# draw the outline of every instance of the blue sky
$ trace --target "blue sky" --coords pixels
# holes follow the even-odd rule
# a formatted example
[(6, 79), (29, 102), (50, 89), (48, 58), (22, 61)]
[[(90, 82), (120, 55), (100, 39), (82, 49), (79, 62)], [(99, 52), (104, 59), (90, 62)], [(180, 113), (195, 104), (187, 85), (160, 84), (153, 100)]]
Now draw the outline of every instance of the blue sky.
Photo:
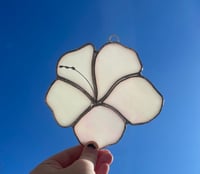
[(56, 76), (55, 71), (57, 59), (65, 52), (80, 47), (86, 43), (91, 42), (98, 48), (108, 41), (108, 37), (114, 33), (118, 35), (122, 44), (135, 49), (138, 53), (144, 66), (143, 75), (149, 79), (159, 90), (165, 98), (165, 103), (162, 111), (158, 117), (148, 124), (137, 126), (127, 126), (126, 132), (119, 143), (109, 147), (114, 155), (114, 161), (111, 167), (110, 174), (128, 174), (132, 173), (139, 174), (200, 174), (200, 108), (199, 104), (200, 92), (200, 11), (200, 2), (196, 0), (170, 0), (166, 1), (158, 0), (117, 0), (103, 0), (99, 1), (89, 0), (82, 1), (78, 0), (68, 1), (62, 0), (52, 1), (26, 0), (17, 1), (0, 1), (0, 72), (1, 76), (0, 95), (0, 139), (0, 173), (5, 174), (15, 173), (26, 174), (40, 162), (53, 154), (78, 143), (71, 128), (62, 128), (57, 125), (50, 110), (45, 103), (45, 95), (50, 85)]

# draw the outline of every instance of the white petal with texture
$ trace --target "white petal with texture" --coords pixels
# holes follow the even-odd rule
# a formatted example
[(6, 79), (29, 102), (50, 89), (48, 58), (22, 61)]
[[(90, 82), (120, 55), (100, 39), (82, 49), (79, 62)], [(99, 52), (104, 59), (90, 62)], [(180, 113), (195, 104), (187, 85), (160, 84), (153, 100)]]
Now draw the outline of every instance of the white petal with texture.
[(98, 92), (98, 99), (102, 98), (109, 89), (114, 82), (116, 81), (120, 78), (130, 74), (136, 73), (141, 71), (142, 67), (142, 66), (135, 51), (131, 49), (125, 47), (120, 44), (116, 43), (109, 43), (104, 46), (100, 51), (97, 56), (95, 66), (95, 71), (97, 84)]
[(56, 80), (53, 84), (49, 90), (47, 95), (46, 97), (46, 101), (49, 106), (53, 112), (55, 117), (57, 121), (60, 125), (65, 127), (71, 125), (80, 115), (91, 103), (91, 101), (79, 90), (69, 84), (64, 82), (60, 80)]
[[(63, 56), (62, 57), (58, 63), (57, 70), (57, 74), (62, 77), (64, 78), (72, 81), (79, 85), (86, 90), (89, 94), (93, 96), (93, 90), (91, 89), (91, 85), (93, 89), (92, 75), (91, 71), (92, 61), (94, 49), (92, 45), (89, 44), (77, 50), (67, 53)], [(60, 68), (60, 66), (65, 66), (72, 67), (72, 68), (65, 69), (67, 68)], [(89, 81), (90, 85), (88, 83)], [(76, 69), (71, 69), (74, 68)]]
[(130, 123), (134, 124), (143, 123), (147, 122), (151, 120), (160, 112), (162, 105), (162, 97), (155, 89), (146, 79), (139, 77), (134, 77), (123, 81), (117, 85), (110, 95), (108, 97), (104, 102), (116, 108)]
[(124, 131), (125, 127), (125, 121), (114, 112), (112, 110), (102, 106), (98, 106), (96, 107), (95, 107), (79, 120), (80, 121), (76, 124), (74, 129), (77, 136), (80, 142), (85, 145), (87, 143), (92, 141), (97, 143), (99, 148), (105, 147), (105, 146), (116, 143), (121, 137)]

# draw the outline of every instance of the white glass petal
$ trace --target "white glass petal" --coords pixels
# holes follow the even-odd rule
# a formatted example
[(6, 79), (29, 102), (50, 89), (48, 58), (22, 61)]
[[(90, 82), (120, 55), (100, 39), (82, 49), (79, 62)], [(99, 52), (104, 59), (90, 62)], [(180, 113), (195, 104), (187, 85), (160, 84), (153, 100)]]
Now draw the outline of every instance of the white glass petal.
[(110, 105), (111, 105), (117, 109), (130, 123), (134, 124), (143, 123), (147, 122), (151, 120), (160, 112), (162, 105), (162, 97), (148, 81), (143, 78), (139, 77), (133, 77), (135, 78), (130, 78), (121, 82), (112, 92), (104, 102)]
[(96, 107), (95, 107), (84, 116), (79, 121), (75, 126), (74, 130), (80, 142), (85, 145), (86, 144), (91, 141), (95, 142), (97, 143), (99, 148), (105, 147), (105, 146), (116, 143), (121, 137), (124, 131), (125, 127), (125, 121), (114, 112), (112, 110), (102, 106), (98, 106)]
[(63, 56), (58, 63), (57, 70), (57, 74), (62, 77), (64, 78), (72, 81), (79, 85), (87, 91), (90, 95), (94, 96), (93, 93), (93, 88), (92, 75), (91, 71), (92, 61), (94, 49), (92, 45), (89, 44), (79, 49), (68, 53)]
[(117, 43), (109, 43), (102, 48), (98, 54), (96, 59), (95, 70), (97, 84), (98, 92), (98, 99), (102, 98), (109, 89), (114, 82), (118, 80), (118, 79), (127, 75), (139, 72), (142, 68), (142, 66), (137, 56), (136, 52)]
[(60, 80), (56, 80), (53, 84), (49, 90), (47, 95), (46, 97), (46, 101), (49, 106), (53, 112), (55, 117), (57, 121), (60, 125), (65, 127), (71, 125), (80, 115), (91, 103), (91, 102), (82, 92), (71, 85)]

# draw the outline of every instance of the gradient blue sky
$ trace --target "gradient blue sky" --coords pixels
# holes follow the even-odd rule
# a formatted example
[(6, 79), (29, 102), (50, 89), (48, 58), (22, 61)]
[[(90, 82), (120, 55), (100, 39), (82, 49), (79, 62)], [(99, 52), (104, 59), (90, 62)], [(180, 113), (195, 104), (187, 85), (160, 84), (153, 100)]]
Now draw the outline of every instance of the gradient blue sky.
[(119, 143), (109, 147), (114, 155), (114, 160), (109, 174), (200, 174), (200, 168), (200, 77), (200, 1), (196, 0), (115, 0), (87, 0), (83, 1), (79, 0), (68, 1), (64, 0), (10, 0), (6, 1), (0, 0), (0, 73), (1, 77), (0, 94), (0, 174), (11, 174), (15, 173), (26, 174), (40, 162), (53, 154), (78, 143), (71, 128), (62, 128), (57, 125), (50, 110), (45, 103), (45, 96), (49, 86), (56, 77), (55, 68), (58, 58), (65, 52), (79, 47), (86, 43), (91, 42), (98, 48), (107, 41), (109, 36), (115, 32), (120, 38), (121, 43), (136, 50), (139, 54), (144, 66), (143, 75), (149, 79), (159, 90), (163, 95), (165, 99), (164, 107), (160, 115), (150, 123), (140, 126), (128, 126), (124, 135)]

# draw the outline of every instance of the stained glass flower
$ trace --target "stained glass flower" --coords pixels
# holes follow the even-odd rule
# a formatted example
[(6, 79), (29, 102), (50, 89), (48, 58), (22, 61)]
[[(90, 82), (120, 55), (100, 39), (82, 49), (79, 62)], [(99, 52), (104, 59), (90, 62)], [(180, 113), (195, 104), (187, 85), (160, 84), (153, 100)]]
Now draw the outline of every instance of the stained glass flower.
[(81, 144), (85, 144), (91, 141), (96, 142), (100, 148), (116, 143), (122, 136), (127, 123), (135, 125), (149, 122), (159, 114), (161, 110), (163, 102), (163, 97), (153, 85), (151, 82), (141, 75), (142, 65), (135, 51), (120, 44), (115, 42), (105, 44), (99, 51), (95, 51), (93, 44), (88, 44), (76, 50), (74, 50), (63, 55), (58, 62), (57, 67), (57, 79), (54, 81), (49, 90), (46, 97), (46, 102), (51, 109), (59, 125), (65, 127), (72, 126), (77, 137)]

